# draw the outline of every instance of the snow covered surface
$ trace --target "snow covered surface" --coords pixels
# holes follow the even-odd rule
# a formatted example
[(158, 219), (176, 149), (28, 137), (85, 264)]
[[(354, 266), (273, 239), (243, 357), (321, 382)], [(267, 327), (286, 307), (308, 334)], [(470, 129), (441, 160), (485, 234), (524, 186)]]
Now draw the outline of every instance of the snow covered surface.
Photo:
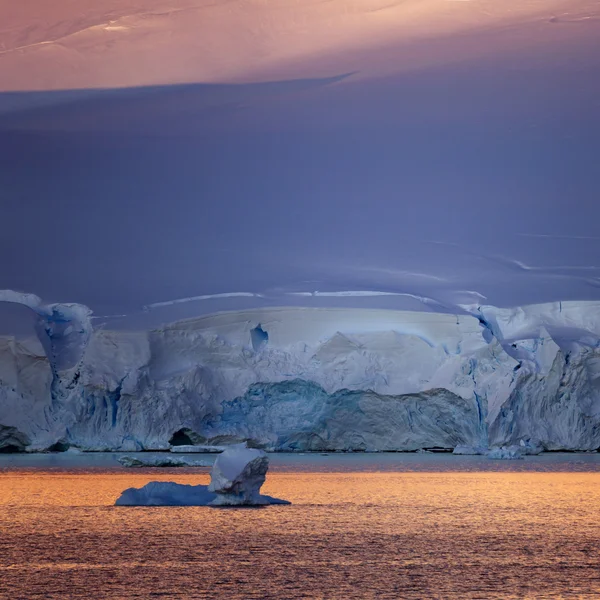
[[(31, 0), (0, 5), (0, 131), (3, 139), (2, 170), (4, 261), (1, 286), (37, 290), (47, 299), (85, 303), (96, 311), (95, 324), (145, 329), (201, 313), (289, 305), (453, 311), (458, 304), (484, 303), (508, 307), (552, 300), (599, 300), (598, 202), (595, 157), (600, 153), (597, 99), (600, 92), (600, 10), (595, 0), (483, 0), (460, 2), (441, 0), (291, 2), (180, 0)], [(14, 313), (0, 315), (4, 331), (14, 333)]]
[[(286, 451), (400, 450), (533, 444), (546, 449), (593, 450), (600, 447), (600, 303), (579, 302), (510, 309), (477, 308), (465, 315), (376, 310), (283, 308), (217, 314), (142, 332), (97, 330), (92, 333), (83, 355), (70, 375), (73, 387), (52, 385), (62, 374), (52, 368), (40, 344), (8, 338), (0, 339), (0, 424), (27, 442), (27, 450), (44, 450), (58, 443), (88, 450), (169, 450), (173, 436), (186, 432), (197, 445), (221, 446), (246, 441), (254, 447)], [(269, 339), (256, 350), (252, 343), (252, 331), (260, 326)]]
[[(406, 68), (417, 58), (420, 67), (436, 64), (450, 45), (453, 57), (464, 57), (468, 50), (467, 44), (450, 44), (448, 40), (498, 29), (515, 29), (520, 25), (552, 19), (584, 30), (595, 13), (595, 4), (588, 0), (549, 0), (541, 5), (531, 0), (507, 0), (501, 4), (488, 0), (482, 0), (475, 9), (468, 4), (447, 5), (443, 0), (410, 0), (402, 2), (336, 0), (325, 3), (287, 3), (272, 5), (268, 3), (237, 0), (224, 4), (200, 0), (178, 0), (169, 4), (161, 0), (125, 0), (79, 1), (76, 12), (69, 2), (55, 2), (51, 8), (41, 0), (32, 0), (26, 9), (16, 6), (0, 8), (3, 59), (0, 63), (0, 78), (6, 90), (106, 88), (203, 81), (252, 80), (285, 75), (305, 76), (309, 73), (348, 72), (369, 65), (377, 77)], [(403, 56), (401, 50), (416, 46), (419, 51), (416, 56)], [(441, 41), (427, 52), (421, 46), (432, 39)], [(492, 37), (493, 45), (486, 52), (497, 51), (499, 41)], [(141, 59), (142, 54), (151, 55), (157, 61)], [(177, 33), (177, 45), (171, 40), (173, 32)]]

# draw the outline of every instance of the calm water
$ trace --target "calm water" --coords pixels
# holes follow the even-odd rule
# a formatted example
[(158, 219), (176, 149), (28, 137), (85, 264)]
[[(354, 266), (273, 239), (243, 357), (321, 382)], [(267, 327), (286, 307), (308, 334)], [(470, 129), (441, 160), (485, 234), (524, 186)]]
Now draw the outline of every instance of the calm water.
[(245, 598), (600, 598), (600, 454), (532, 457), (522, 461), (492, 463), (478, 458), (417, 455), (345, 456), (276, 456), (264, 492), (293, 501), (293, 505), (251, 509), (169, 508), (132, 508), (111, 506), (123, 489), (159, 479), (190, 483), (208, 483), (208, 470), (152, 469), (128, 470), (112, 467), (112, 457), (37, 457), (2, 457), (0, 464), (0, 598)]

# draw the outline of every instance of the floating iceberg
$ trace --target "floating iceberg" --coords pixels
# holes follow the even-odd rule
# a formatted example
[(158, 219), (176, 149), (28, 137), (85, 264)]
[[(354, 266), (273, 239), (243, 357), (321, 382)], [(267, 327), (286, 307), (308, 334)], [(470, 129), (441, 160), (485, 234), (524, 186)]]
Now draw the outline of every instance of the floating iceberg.
[(184, 457), (148, 457), (150, 458), (142, 457), (123, 456), (118, 458), (118, 462), (125, 467), (206, 467), (211, 466), (211, 463), (206, 461), (197, 461), (188, 459)]
[(171, 482), (163, 482), (153, 481), (140, 488), (130, 488), (124, 491), (120, 497), (116, 500), (115, 505), (120, 506), (208, 506), (216, 497), (215, 493), (208, 491), (208, 486), (202, 485), (193, 486)]
[(511, 446), (493, 447), (487, 454), (487, 459), (504, 460), (518, 460), (523, 458), (520, 446)]
[(287, 501), (260, 494), (260, 488), (264, 482), (268, 468), (268, 456), (260, 450), (248, 449), (241, 445), (228, 449), (218, 456), (211, 473), (211, 482), (209, 486), (199, 485), (195, 486), (166, 482), (151, 482), (141, 488), (130, 488), (124, 491), (115, 504), (119, 506), (253, 506), (275, 504), (291, 504)]
[(260, 450), (248, 449), (243, 444), (228, 449), (217, 457), (213, 466), (211, 474), (211, 481), (208, 490), (217, 493), (217, 498), (212, 503), (216, 505), (233, 505), (262, 504), (269, 503), (260, 496), (259, 491), (266, 478), (269, 462), (266, 453)]

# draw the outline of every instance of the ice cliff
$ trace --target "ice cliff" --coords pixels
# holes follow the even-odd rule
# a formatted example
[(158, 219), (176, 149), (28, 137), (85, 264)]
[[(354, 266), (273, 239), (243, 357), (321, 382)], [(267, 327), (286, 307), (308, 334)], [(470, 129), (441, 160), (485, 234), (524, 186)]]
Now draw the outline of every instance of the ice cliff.
[(79, 305), (45, 305), (34, 297), (26, 301), (38, 316), (38, 341), (0, 338), (0, 430), (11, 446), (33, 450), (74, 446), (96, 450), (166, 449), (172, 444), (223, 444), (246, 441), (252, 446), (274, 450), (402, 450), (513, 445), (531, 439), (549, 449), (590, 450), (600, 448), (600, 302), (568, 302), (504, 309), (488, 306), (460, 307), (461, 314), (358, 309), (275, 308), (216, 314), (143, 332), (92, 330), (88, 309)]
[(0, 290), (0, 302), (16, 303), (27, 307), (35, 313), (35, 330), (39, 341), (44, 349), (52, 374), (52, 381), (51, 385), (53, 398), (66, 398), (74, 387), (79, 377), (83, 357), (92, 333), (92, 327), (90, 317), (92, 311), (84, 305), (72, 303), (64, 304), (44, 304), (38, 296), (9, 290)]

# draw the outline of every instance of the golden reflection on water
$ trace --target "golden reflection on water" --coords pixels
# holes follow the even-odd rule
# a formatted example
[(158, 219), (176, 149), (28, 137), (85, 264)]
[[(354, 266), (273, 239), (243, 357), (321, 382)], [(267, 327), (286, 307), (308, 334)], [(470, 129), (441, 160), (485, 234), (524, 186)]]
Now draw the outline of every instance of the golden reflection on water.
[(158, 595), (177, 598), (600, 598), (600, 473), (481, 472), (401, 473), (270, 473), (263, 492), (292, 501), (293, 506), (274, 506), (262, 509), (213, 509), (201, 507), (142, 508), (114, 507), (114, 502), (124, 488), (141, 486), (152, 480), (172, 480), (182, 483), (208, 483), (209, 475), (163, 469), (134, 472), (108, 471), (55, 472), (13, 471), (0, 472), (0, 598), (148, 598)]

